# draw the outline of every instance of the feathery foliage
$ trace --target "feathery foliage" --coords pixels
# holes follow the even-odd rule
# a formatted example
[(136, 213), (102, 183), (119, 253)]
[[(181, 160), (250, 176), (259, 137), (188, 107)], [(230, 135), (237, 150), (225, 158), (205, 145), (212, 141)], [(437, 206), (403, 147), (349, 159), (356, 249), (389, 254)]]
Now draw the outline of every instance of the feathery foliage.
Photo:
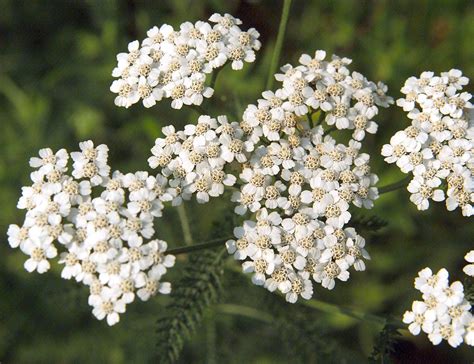
[(158, 335), (158, 350), (157, 354), (160, 363), (172, 363), (177, 360), (184, 345), (185, 339), (190, 337), (202, 320), (203, 315), (206, 309), (218, 300), (220, 294), (221, 286), (220, 280), (223, 273), (223, 262), (226, 257), (225, 250), (226, 249), (222, 248), (214, 251), (206, 251), (191, 256), (181, 279), (175, 286), (172, 296), (172, 301), (163, 312), (163, 316), (158, 321), (158, 325), (157, 329)]
[(370, 362), (375, 363), (389, 363), (393, 362), (392, 355), (395, 351), (394, 346), (400, 334), (397, 327), (391, 324), (386, 324), (376, 340), (373, 350), (369, 358)]
[(276, 330), (281, 340), (280, 345), (284, 346), (288, 361), (294, 363), (341, 362), (344, 354), (336, 345), (334, 341), (330, 340), (331, 336), (327, 334), (327, 329), (325, 329), (324, 320), (320, 317), (318, 312), (301, 305), (290, 305), (281, 298), (277, 299), (274, 296), (266, 295), (265, 300), (265, 306), (275, 319), (272, 325)]
[[(157, 358), (160, 363), (173, 363), (177, 361), (186, 339), (190, 338), (202, 321), (207, 308), (218, 301), (222, 290), (221, 280), (224, 272), (223, 265), (225, 260), (228, 256), (225, 247), (213, 250), (201, 251), (197, 254), (191, 254), (185, 268), (181, 279), (175, 284), (171, 296), (172, 300), (164, 311), (162, 316), (158, 320), (157, 330), (158, 334), (157, 343), (158, 343)], [(210, 239), (228, 235), (232, 225), (232, 219), (224, 219), (227, 223), (214, 224)]]

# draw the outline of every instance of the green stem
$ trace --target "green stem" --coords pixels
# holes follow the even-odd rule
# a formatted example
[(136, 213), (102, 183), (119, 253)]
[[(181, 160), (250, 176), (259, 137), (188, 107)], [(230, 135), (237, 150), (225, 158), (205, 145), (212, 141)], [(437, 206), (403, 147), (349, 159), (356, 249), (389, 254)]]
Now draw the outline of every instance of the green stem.
[[(394, 318), (387, 318), (376, 315), (363, 312), (350, 308), (344, 307), (314, 299), (309, 300), (303, 300), (299, 301), (299, 304), (309, 307), (328, 314), (339, 314), (362, 321), (370, 322), (377, 325), (384, 326), (388, 323), (402, 330), (406, 330), (406, 328), (401, 321)], [(270, 323), (274, 322), (274, 318), (269, 314), (252, 307), (245, 306), (234, 304), (220, 304), (216, 307), (219, 312), (251, 318), (266, 323)]]
[(411, 180), (411, 176), (408, 176), (404, 178), (403, 179), (388, 185), (380, 187), (378, 190), (379, 190), (379, 194), (382, 194), (396, 190), (403, 187), (407, 186), (410, 180)]
[(308, 307), (313, 308), (326, 313), (333, 314), (341, 314), (358, 320), (370, 322), (376, 324), (383, 326), (388, 323), (392, 324), (398, 328), (403, 329), (405, 328), (401, 321), (394, 318), (387, 318), (372, 314), (360, 311), (352, 308), (340, 306), (330, 303), (322, 301), (315, 299), (309, 300), (303, 300), (299, 301), (299, 303)]
[(214, 239), (203, 243), (171, 249), (167, 250), (166, 253), (167, 254), (177, 255), (182, 254), (188, 253), (205, 249), (208, 249), (223, 245), (224, 242), (233, 237), (231, 236), (227, 237), (226, 237)]
[(206, 363), (209, 364), (213, 364), (217, 363), (216, 356), (216, 325), (215, 321), (213, 317), (208, 317), (206, 321), (207, 321), (206, 330), (206, 356), (207, 358)]
[[(356, 309), (322, 301), (313, 298), (309, 300), (299, 299), (298, 304), (306, 306), (328, 314), (338, 314), (362, 321), (365, 321), (382, 326), (389, 323), (402, 330), (406, 328), (400, 320), (394, 317), (384, 317), (369, 313), (364, 312)], [(228, 264), (225, 268), (237, 273), (243, 274), (241, 270), (233, 264)], [(240, 314), (250, 317), (247, 312), (243, 313), (239, 311)], [(271, 321), (270, 317), (262, 319), (265, 321)], [(247, 311), (244, 308), (243, 311)]]
[(274, 318), (269, 314), (265, 312), (259, 310), (252, 307), (244, 306), (233, 304), (220, 304), (216, 307), (219, 312), (227, 314), (240, 316), (245, 317), (264, 322), (265, 323), (270, 323), (274, 322)]
[(209, 115), (209, 114), (204, 108), (199, 105), (195, 105), (193, 104), (188, 106), (191, 108), (199, 114), (202, 115)]
[(267, 79), (266, 88), (268, 90), (272, 88), (274, 78), (280, 58), (284, 37), (289, 16), (291, 3), (291, 0), (284, 0), (281, 18), (277, 37), (274, 48), (268, 75)]
[(180, 204), (177, 209), (179, 218), (181, 223), (182, 230), (184, 241), (186, 245), (191, 245), (193, 244), (193, 240), (190, 226), (189, 222), (184, 205), (185, 204)]

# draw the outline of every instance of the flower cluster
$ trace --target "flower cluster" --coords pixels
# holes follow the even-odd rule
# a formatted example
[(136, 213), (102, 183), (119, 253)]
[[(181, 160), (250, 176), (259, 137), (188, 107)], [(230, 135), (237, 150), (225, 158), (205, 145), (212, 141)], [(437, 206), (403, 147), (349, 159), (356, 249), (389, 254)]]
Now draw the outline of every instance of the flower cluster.
[[(236, 214), (255, 213), (255, 220), (247, 220), (233, 231), (236, 239), (227, 242), (228, 251), (238, 260), (243, 260), (244, 272), (253, 272), (253, 282), (272, 291), (280, 290), (289, 302), (295, 302), (299, 296), (309, 300), (313, 292), (312, 279), (328, 289), (334, 288), (336, 279), (346, 281), (349, 277), (348, 269), (352, 266), (357, 270), (365, 270), (364, 259), (370, 259), (364, 248), (365, 240), (347, 225), (351, 218), (349, 206), (371, 208), (379, 193), (374, 186), (378, 179), (370, 170), (369, 155), (361, 152), (361, 142), (367, 133), (375, 133), (378, 125), (373, 121), (379, 106), (386, 107), (392, 100), (385, 95), (386, 86), (369, 81), (359, 73), (348, 71), (349, 59), (335, 56), (327, 61), (325, 51), (317, 51), (314, 57), (303, 55), (298, 66), (285, 65), (275, 77), (283, 86), (275, 91), (265, 91), (256, 105), (248, 105), (240, 125), (245, 134), (245, 144), (251, 152), (240, 174), (241, 186), (232, 199), (237, 202)], [(353, 129), (352, 138), (347, 145), (338, 142), (328, 134), (334, 129)], [(314, 126), (314, 118), (330, 126), (326, 131), (322, 124)]]
[(223, 194), (225, 186), (233, 186), (236, 181), (236, 177), (224, 170), (226, 166), (233, 162), (243, 163), (247, 160), (246, 153), (252, 145), (242, 141), (243, 132), (238, 123), (233, 121), (229, 123), (226, 116), (220, 116), (216, 119), (206, 115), (201, 115), (198, 120), (197, 124), (186, 125), (184, 131), (176, 131), (173, 126), (167, 126), (162, 129), (165, 138), (157, 138), (151, 151), (152, 155), (148, 160), (150, 168), (158, 168), (163, 180), (168, 187), (166, 190), (173, 206), (180, 205), (183, 200), (189, 200), (194, 193), (198, 202), (203, 203), (208, 202), (210, 197), (217, 197)]
[(410, 77), (401, 90), (406, 96), (396, 101), (412, 121), (411, 125), (395, 134), (391, 139), (389, 144), (383, 146), (382, 153), (387, 163), (396, 163), (403, 173), (412, 173), (413, 177), (407, 189), (411, 194), (410, 200), (421, 210), (426, 210), (429, 206), (429, 200), (440, 201), (446, 200), (446, 206), (449, 211), (460, 208), (464, 216), (473, 216), (474, 188), (474, 179), (472, 173), (474, 166), (473, 142), (474, 132), (474, 119), (472, 111), (471, 94), (461, 91), (470, 81), (458, 70), (453, 69), (437, 76), (432, 72), (423, 72), (419, 78)]
[(49, 148), (39, 150), (39, 157), (30, 158), (30, 165), (37, 169), (31, 173), (32, 186), (22, 187), (22, 195), (18, 203), (18, 208), (27, 210), (23, 226), (11, 225), (8, 230), (9, 242), (13, 248), (18, 248), (29, 257), (23, 265), (28, 272), (44, 273), (50, 269), (50, 260), (59, 256), (59, 264), (63, 265), (61, 276), (65, 279), (73, 279), (88, 286), (90, 290), (89, 303), (93, 308), (93, 314), (99, 319), (107, 318), (109, 326), (119, 322), (119, 314), (125, 312), (126, 305), (134, 301), (136, 294), (142, 301), (159, 292), (165, 294), (170, 293), (170, 283), (160, 281), (166, 270), (174, 265), (174, 255), (165, 255), (167, 243), (160, 240), (151, 240), (154, 234), (153, 219), (162, 215), (163, 202), (172, 198), (162, 188), (162, 180), (145, 172), (123, 174), (118, 171), (111, 173), (107, 161), (109, 148), (105, 145), (95, 146), (90, 140), (79, 144), (81, 151), (69, 154), (73, 161), (72, 175), (68, 174), (68, 153), (64, 148), (55, 153)]
[(232, 69), (237, 70), (242, 69), (244, 62), (253, 62), (255, 58), (255, 51), (260, 49), (259, 33), (253, 28), (243, 31), (239, 26), (242, 22), (228, 14), (222, 15), (214, 14), (209, 18), (209, 22), (199, 21), (194, 24), (187, 22), (180, 25), (180, 29), (176, 30), (170, 25), (155, 26), (147, 32), (147, 37), (142, 41), (141, 46), (138, 40), (129, 43), (128, 52), (117, 54), (118, 65), (113, 71), (112, 76), (119, 78), (113, 82), (110, 89), (118, 95), (115, 99), (115, 105), (127, 108), (136, 103), (141, 99), (145, 107), (151, 107), (163, 98), (170, 98), (172, 108), (179, 109), (184, 105), (200, 105), (204, 98), (212, 97), (214, 90), (206, 84), (206, 78), (208, 74), (230, 62)]
[(452, 347), (457, 347), (463, 342), (472, 346), (474, 345), (474, 319), (471, 312), (471, 306), (464, 296), (464, 289), (462, 283), (458, 281), (449, 284), (449, 272), (445, 269), (441, 269), (434, 275), (429, 267), (419, 271), (419, 276), (415, 279), (415, 288), (421, 292), (423, 301), (414, 301), (412, 305), (412, 311), (406, 311), (403, 317), (403, 322), (409, 325), (409, 330), (413, 335), (417, 335), (422, 331), (428, 334), (428, 338), (434, 345), (438, 345), (442, 340), (447, 340)]

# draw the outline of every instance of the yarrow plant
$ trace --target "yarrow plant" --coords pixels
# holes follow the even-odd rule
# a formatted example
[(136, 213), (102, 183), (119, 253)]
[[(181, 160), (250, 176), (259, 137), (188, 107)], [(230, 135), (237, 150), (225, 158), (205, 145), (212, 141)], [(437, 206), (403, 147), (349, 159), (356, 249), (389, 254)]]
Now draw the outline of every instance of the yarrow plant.
[[(259, 33), (254, 29), (242, 30), (240, 20), (228, 14), (213, 14), (207, 22), (183, 23), (178, 30), (167, 24), (148, 30), (145, 40), (130, 42), (127, 52), (118, 54), (110, 90), (116, 94), (115, 105), (127, 108), (141, 100), (146, 108), (165, 98), (171, 99), (171, 108), (189, 106), (201, 113), (196, 121), (179, 130), (172, 125), (164, 126), (151, 149), (148, 163), (153, 172), (141, 171), (130, 173), (112, 172), (108, 162), (108, 147), (88, 141), (80, 143), (80, 151), (69, 153), (64, 149), (54, 152), (47, 147), (30, 160), (32, 186), (24, 187), (17, 208), (27, 210), (23, 226), (9, 225), (9, 244), (28, 256), (24, 266), (27, 271), (43, 273), (51, 268), (51, 260), (57, 258), (63, 278), (77, 280), (90, 288), (89, 303), (95, 316), (113, 326), (136, 296), (145, 301), (157, 293), (170, 294), (172, 284), (162, 281), (163, 275), (175, 264), (175, 258), (165, 242), (156, 238), (154, 224), (166, 206), (179, 206), (193, 198), (199, 203), (208, 203), (212, 197), (226, 198), (233, 203), (233, 238), (177, 249), (174, 253), (188, 252), (225, 244), (228, 253), (241, 263), (243, 272), (249, 273), (254, 284), (281, 295), (289, 302), (312, 299), (314, 282), (331, 291), (338, 281), (348, 281), (351, 271), (364, 271), (370, 256), (366, 249), (366, 239), (355, 230), (354, 208), (371, 209), (379, 196), (378, 177), (371, 169), (369, 156), (363, 149), (364, 138), (377, 132), (377, 117), (381, 108), (388, 108), (393, 102), (382, 82), (374, 83), (360, 73), (350, 70), (351, 59), (328, 55), (322, 50), (300, 56), (298, 65), (286, 64), (274, 75), (279, 56), (270, 74), (279, 82), (279, 88), (264, 91), (255, 103), (248, 105), (237, 120), (224, 115), (212, 116), (201, 107), (204, 100), (213, 96), (217, 74), (228, 62), (235, 71), (255, 60), (255, 52), (260, 49)], [(459, 70), (452, 70), (438, 76), (426, 71), (418, 78), (409, 78), (401, 91), (407, 96), (397, 101), (412, 121), (412, 125), (396, 133), (382, 151), (386, 161), (413, 175), (408, 187), (412, 200), (421, 211), (429, 208), (429, 200), (445, 201), (449, 211), (459, 208), (466, 217), (473, 214), (473, 120), (471, 94), (462, 91), (469, 81)], [(402, 318), (414, 335), (424, 331), (435, 345), (446, 339), (451, 346), (474, 343), (471, 306), (460, 282), (449, 284), (447, 271), (443, 268), (435, 275), (428, 267), (419, 273), (414, 286), (424, 294)], [(474, 273), (474, 250), (465, 255), (465, 273), (472, 277)], [(397, 182), (380, 193), (403, 185)]]
[(395, 134), (388, 144), (383, 146), (382, 153), (387, 163), (396, 163), (403, 173), (413, 173), (413, 178), (407, 187), (411, 195), (410, 200), (421, 210), (428, 209), (430, 200), (437, 201), (446, 201), (446, 207), (450, 211), (460, 208), (464, 216), (472, 216), (474, 212), (472, 204), (474, 203), (474, 180), (473, 176), (474, 160), (473, 152), (474, 144), (474, 115), (472, 111), (471, 94), (462, 91), (469, 81), (459, 70), (453, 69), (437, 76), (432, 72), (423, 72), (419, 78), (410, 77), (401, 90), (406, 96), (397, 100), (397, 105), (402, 107), (412, 121), (411, 125)]

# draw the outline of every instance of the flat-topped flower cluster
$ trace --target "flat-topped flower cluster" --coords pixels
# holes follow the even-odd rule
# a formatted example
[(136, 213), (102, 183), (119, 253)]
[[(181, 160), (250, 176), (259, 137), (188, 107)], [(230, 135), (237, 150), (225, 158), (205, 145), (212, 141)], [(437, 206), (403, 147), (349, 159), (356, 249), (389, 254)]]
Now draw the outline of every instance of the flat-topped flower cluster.
[[(324, 51), (317, 51), (314, 58), (303, 54), (300, 66), (294, 68), (287, 64), (281, 69), (286, 73), (275, 75), (284, 85), (274, 92), (266, 91), (256, 105), (248, 105), (241, 122), (229, 122), (225, 116), (214, 118), (203, 114), (196, 124), (187, 125), (182, 132), (169, 125), (162, 129), (164, 137), (156, 140), (149, 162), (167, 182), (167, 190), (172, 197), (172, 205), (178, 205), (195, 194), (198, 202), (207, 203), (210, 197), (222, 196), (225, 186), (234, 186), (238, 174), (240, 178), (240, 189), (231, 196), (237, 204), (235, 211), (238, 215), (255, 212), (256, 221), (248, 220), (235, 230), (236, 240), (227, 241), (228, 251), (243, 262), (244, 272), (254, 272), (253, 283), (266, 286), (271, 292), (277, 289), (286, 294), (287, 300), (294, 303), (299, 295), (309, 299), (313, 293), (311, 278), (330, 290), (334, 287), (336, 279), (347, 281), (351, 265), (357, 270), (365, 270), (364, 259), (370, 258), (365, 249), (365, 240), (347, 225), (351, 217), (348, 206), (371, 208), (378, 194), (374, 185), (378, 179), (370, 170), (369, 155), (359, 151), (366, 132), (375, 133), (377, 126), (374, 120), (380, 106), (387, 107), (392, 101), (385, 93), (386, 87), (380, 83), (376, 85), (355, 71), (351, 74), (346, 66), (352, 61), (334, 56), (326, 62)], [(338, 129), (351, 129), (353, 138), (347, 145), (339, 143), (320, 125), (311, 125), (315, 112), (319, 112), (319, 120)]]
[[(80, 143), (80, 151), (69, 154), (64, 148), (55, 153), (49, 148), (39, 150), (39, 157), (30, 158), (30, 165), (37, 169), (31, 174), (32, 186), (22, 187), (22, 195), (18, 203), (18, 208), (27, 210), (23, 226), (10, 225), (8, 232), (10, 246), (18, 248), (29, 257), (23, 266), (30, 272), (44, 273), (51, 268), (50, 260), (59, 256), (59, 264), (63, 266), (61, 276), (65, 279), (73, 279), (88, 286), (90, 290), (89, 303), (93, 308), (93, 314), (99, 319), (107, 318), (108, 325), (118, 323), (120, 313), (124, 313), (126, 305), (134, 301), (136, 294), (142, 301), (157, 293), (167, 294), (171, 291), (170, 283), (160, 281), (167, 268), (174, 266), (174, 256), (165, 254), (167, 247), (166, 242), (152, 238), (154, 234), (153, 219), (162, 215), (163, 201), (171, 200), (171, 196), (162, 188), (163, 181), (144, 172), (123, 174), (118, 171), (111, 173), (107, 161), (109, 148), (105, 145), (94, 146), (91, 140)], [(73, 159), (72, 174), (68, 169), (69, 156)]]
[(464, 216), (472, 216), (474, 212), (474, 180), (472, 172), (474, 168), (474, 115), (472, 111), (471, 94), (462, 91), (469, 81), (459, 70), (453, 69), (436, 76), (433, 72), (423, 72), (419, 78), (409, 77), (401, 91), (407, 96), (396, 101), (412, 121), (411, 125), (395, 134), (388, 144), (383, 146), (382, 153), (387, 163), (396, 163), (403, 173), (413, 173), (413, 178), (407, 189), (411, 194), (410, 200), (421, 210), (427, 210), (430, 200), (439, 201), (446, 200), (446, 207), (450, 211), (460, 208)]
[(242, 22), (228, 14), (222, 15), (214, 14), (209, 18), (209, 22), (199, 21), (195, 23), (187, 22), (181, 24), (179, 30), (175, 30), (172, 26), (165, 24), (160, 27), (155, 26), (147, 32), (147, 37), (140, 44), (138, 40), (129, 43), (128, 52), (117, 54), (118, 65), (113, 71), (112, 76), (119, 78), (113, 82), (110, 89), (114, 93), (118, 94), (114, 101), (117, 106), (128, 107), (142, 100), (144, 107), (151, 107), (164, 98), (171, 98), (171, 107), (179, 109), (184, 105), (200, 105), (204, 98), (210, 98), (213, 94), (214, 90), (206, 84), (207, 75), (229, 62), (234, 70), (242, 69), (244, 62), (253, 62), (255, 58), (255, 53), (261, 46), (258, 33), (254, 28), (244, 31), (239, 27)]
[[(227, 242), (228, 251), (238, 260), (243, 260), (244, 272), (253, 273), (252, 281), (272, 291), (278, 290), (286, 295), (288, 302), (295, 302), (299, 296), (309, 300), (313, 293), (312, 280), (329, 289), (333, 288), (337, 279), (345, 281), (350, 277), (348, 269), (352, 266), (357, 270), (365, 270), (364, 259), (369, 259), (364, 240), (349, 224), (351, 217), (349, 206), (371, 208), (379, 193), (374, 186), (378, 179), (370, 170), (369, 155), (361, 152), (361, 142), (367, 133), (376, 133), (377, 125), (373, 119), (377, 115), (379, 107), (387, 107), (392, 100), (385, 95), (386, 87), (369, 81), (359, 73), (347, 70), (351, 60), (334, 56), (327, 61), (325, 51), (317, 51), (314, 56), (302, 55), (299, 66), (285, 65), (275, 77), (283, 86), (274, 92), (266, 90), (256, 105), (248, 105), (240, 125), (245, 134), (245, 145), (251, 144), (249, 157), (240, 174), (240, 191), (235, 192), (232, 199), (238, 203), (234, 211), (240, 215), (250, 213), (256, 216), (234, 230), (235, 239)], [(335, 129), (352, 129), (352, 138), (347, 145), (337, 142), (329, 133)], [(315, 119), (322, 124), (314, 126)]]
[(403, 317), (403, 322), (409, 325), (409, 330), (413, 335), (417, 335), (422, 331), (427, 334), (430, 341), (435, 345), (440, 344), (442, 340), (446, 340), (452, 347), (456, 347), (464, 342), (470, 346), (474, 346), (474, 319), (471, 312), (471, 305), (464, 295), (464, 288), (461, 282), (457, 281), (450, 284), (448, 271), (444, 268), (433, 274), (430, 268), (425, 268), (419, 272), (418, 276), (415, 280), (415, 288), (421, 292), (423, 301), (415, 301), (413, 302), (411, 311), (406, 311)]

